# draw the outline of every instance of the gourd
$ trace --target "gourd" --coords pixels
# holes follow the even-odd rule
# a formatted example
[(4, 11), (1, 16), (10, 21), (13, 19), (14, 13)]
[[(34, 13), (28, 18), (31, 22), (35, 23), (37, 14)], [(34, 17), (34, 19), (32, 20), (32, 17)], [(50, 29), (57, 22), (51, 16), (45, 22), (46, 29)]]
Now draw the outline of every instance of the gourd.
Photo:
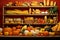
[(19, 26), (16, 26), (17, 29), (19, 29), (23, 26), (17, 25)]
[(3, 28), (0, 28), (0, 32), (4, 31), (3, 30)]
[(15, 29), (20, 32), (21, 32), (21, 29)]
[(13, 30), (13, 35), (19, 35), (19, 31), (15, 30), (14, 32)]
[(9, 35), (9, 32), (4, 32), (4, 35), (7, 36)]
[(13, 30), (11, 28), (7, 26), (8, 27), (3, 28), (3, 32), (11, 32)]
[(49, 32), (48, 31), (44, 31), (43, 34), (44, 36), (48, 36), (49, 34)]
[(11, 32), (9, 32), (10, 37), (13, 33)]
[(29, 31), (27, 30), (25, 30), (24, 33), (26, 35), (28, 35)]
[(27, 34), (28, 36), (32, 36), (32, 32), (28, 32)]
[(1, 33), (0, 31), (0, 35), (3, 35), (2, 31)]
[(13, 32), (15, 29), (16, 31), (16, 27), (12, 27)]
[(27, 30), (30, 31), (31, 31), (32, 28), (31, 27), (27, 27)]

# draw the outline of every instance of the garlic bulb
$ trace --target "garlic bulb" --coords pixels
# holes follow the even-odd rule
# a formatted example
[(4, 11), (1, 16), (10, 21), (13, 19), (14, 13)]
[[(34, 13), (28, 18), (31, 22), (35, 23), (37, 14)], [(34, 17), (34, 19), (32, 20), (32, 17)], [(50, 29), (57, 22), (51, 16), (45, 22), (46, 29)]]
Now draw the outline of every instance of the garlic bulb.
[(2, 30), (4, 29), (0, 28), (0, 32), (4, 31)]
[(27, 29), (26, 31), (25, 29), (24, 34), (27, 35), (29, 31)]
[(33, 30), (31, 30), (33, 36), (34, 35), (35, 37), (36, 33), (34, 30)]

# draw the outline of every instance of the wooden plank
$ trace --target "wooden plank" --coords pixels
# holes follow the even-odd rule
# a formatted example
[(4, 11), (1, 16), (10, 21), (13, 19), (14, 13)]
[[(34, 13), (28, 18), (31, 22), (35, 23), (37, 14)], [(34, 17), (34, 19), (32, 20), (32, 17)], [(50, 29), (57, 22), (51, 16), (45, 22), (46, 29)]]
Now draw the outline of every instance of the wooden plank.
[(60, 37), (60, 36), (56, 35), (58, 36), (0, 36), (1, 37)]

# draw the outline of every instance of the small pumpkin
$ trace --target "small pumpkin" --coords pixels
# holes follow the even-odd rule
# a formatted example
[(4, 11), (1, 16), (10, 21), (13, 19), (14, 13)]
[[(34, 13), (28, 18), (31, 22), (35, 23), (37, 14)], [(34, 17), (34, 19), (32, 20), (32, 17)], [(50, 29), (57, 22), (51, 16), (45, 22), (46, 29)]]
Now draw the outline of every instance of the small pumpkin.
[(19, 25), (15, 27), (18, 29), (21, 29), (22, 26)]
[(21, 32), (21, 29), (17, 29), (17, 31)]
[(38, 35), (37, 33), (37, 36), (41, 36), (40, 32)]
[(44, 36), (48, 36), (49, 34), (49, 32), (47, 31), (45, 31), (43, 32)]
[(9, 33), (10, 37), (13, 33), (11, 32)]
[(13, 30), (13, 35), (19, 35), (19, 31), (15, 30), (14, 32)]
[(0, 35), (3, 35), (2, 31), (1, 33), (0, 31)]
[(28, 27), (27, 30), (30, 31), (33, 29), (30, 27)]
[(44, 36), (44, 34), (42, 33), (39, 35)]
[(29, 25), (29, 26), (31, 29), (32, 31), (33, 27), (34, 26)]
[(27, 30), (24, 31), (25, 36), (27, 36), (27, 35), (29, 31)]
[(4, 32), (4, 35), (7, 36), (9, 35), (9, 32)]
[(11, 32), (12, 30), (12, 28), (11, 28), (7, 26), (8, 27), (6, 27), (2, 30), (5, 32)]
[(22, 36), (24, 34), (20, 33), (19, 36)]
[(0, 32), (4, 31), (3, 30), (3, 28), (0, 28)]
[(15, 29), (16, 31), (16, 27), (12, 27), (13, 32)]
[(28, 32), (27, 34), (28, 36), (32, 36), (33, 35), (32, 32)]

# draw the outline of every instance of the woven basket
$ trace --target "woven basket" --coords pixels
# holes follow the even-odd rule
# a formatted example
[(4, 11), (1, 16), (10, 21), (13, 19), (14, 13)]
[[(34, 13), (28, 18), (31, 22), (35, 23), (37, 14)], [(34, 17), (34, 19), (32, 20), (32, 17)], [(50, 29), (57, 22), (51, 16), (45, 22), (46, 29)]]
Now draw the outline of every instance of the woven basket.
[(33, 24), (35, 22), (32, 20), (25, 20), (24, 23), (29, 24)]

